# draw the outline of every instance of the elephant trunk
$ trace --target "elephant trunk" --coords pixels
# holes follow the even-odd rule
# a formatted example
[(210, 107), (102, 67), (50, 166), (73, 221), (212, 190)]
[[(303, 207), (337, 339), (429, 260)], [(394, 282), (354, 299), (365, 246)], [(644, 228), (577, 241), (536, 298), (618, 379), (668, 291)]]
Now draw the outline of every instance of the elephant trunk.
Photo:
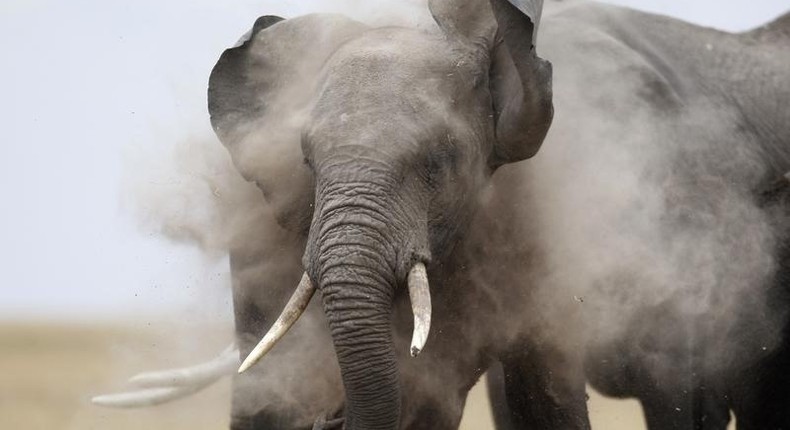
[(392, 336), (391, 320), (392, 306), (392, 285), (380, 275), (384, 270), (363, 266), (371, 264), (364, 255), (376, 252), (366, 247), (355, 245), (336, 251), (347, 255), (335, 255), (328, 257), (321, 271), (320, 279), (324, 310), (328, 321), (342, 375), (347, 400), (346, 429), (394, 429), (398, 427), (400, 412), (400, 396), (397, 365)]
[(404, 226), (411, 224), (403, 220), (403, 214), (392, 210), (391, 199), (378, 188), (357, 183), (352, 186), (320, 187), (316, 211), (308, 242), (306, 265), (311, 277), (316, 280), (322, 294), (324, 310), (329, 324), (346, 392), (346, 429), (395, 429), (399, 426), (400, 408), (400, 392), (397, 363), (392, 336), (392, 303), (397, 286), (406, 278), (406, 272), (399, 268), (411, 265), (401, 257), (409, 254)]

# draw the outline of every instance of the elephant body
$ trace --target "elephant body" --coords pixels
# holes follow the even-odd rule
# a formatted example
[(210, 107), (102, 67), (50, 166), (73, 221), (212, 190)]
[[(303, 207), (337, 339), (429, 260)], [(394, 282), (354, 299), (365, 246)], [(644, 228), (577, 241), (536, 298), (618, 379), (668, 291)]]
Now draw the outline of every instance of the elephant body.
[[(667, 239), (685, 259), (667, 259), (677, 267), (698, 262), (701, 255), (711, 255), (707, 268), (690, 264), (689, 272), (666, 277), (684, 287), (646, 303), (625, 301), (626, 307), (609, 306), (624, 313), (614, 331), (603, 326), (586, 331), (583, 362), (586, 379), (606, 395), (640, 399), (649, 429), (726, 429), (732, 409), (740, 429), (777, 429), (790, 427), (786, 381), (788, 360), (787, 285), (787, 203), (782, 197), (788, 185), (784, 176), (790, 166), (790, 115), (783, 105), (790, 101), (790, 14), (748, 33), (732, 34), (699, 27), (668, 18), (607, 6), (573, 2), (545, 15), (541, 40), (546, 58), (555, 64), (555, 104), (558, 112), (544, 151), (534, 165), (558, 166), (545, 158), (566, 156), (557, 146), (568, 141), (585, 141), (606, 150), (612, 146), (598, 136), (618, 139), (617, 149), (630, 156), (628, 145), (656, 145), (671, 149), (655, 151), (646, 146), (638, 151), (651, 163), (640, 170), (640, 185), (660, 184), (660, 188), (644, 187), (644, 193), (661, 193), (661, 218), (649, 221), (665, 236), (641, 238), (637, 229), (634, 236), (653, 247)], [(518, 362), (506, 359), (489, 388), (499, 405), (495, 410), (500, 428), (522, 428), (524, 403), (536, 389), (523, 382)], [(641, 290), (637, 284), (652, 285), (637, 272), (649, 273), (635, 260), (636, 271), (626, 267), (615, 278), (600, 277), (618, 288)], [(589, 207), (555, 181), (551, 193), (573, 196), (565, 208), (571, 211)], [(590, 168), (599, 158), (582, 151), (578, 169)], [(625, 205), (622, 212), (636, 219), (652, 213)], [(579, 289), (580, 295), (607, 292), (595, 286)], [(617, 171), (616, 157), (606, 159), (612, 165), (594, 167)], [(654, 204), (648, 196), (625, 203)], [(609, 300), (623, 299), (616, 292), (605, 297)], [(590, 326), (596, 325), (594, 318), (582, 317)], [(661, 283), (648, 288), (662, 292)], [(688, 237), (700, 243), (684, 243)], [(663, 264), (660, 254), (655, 266)]]
[[(790, 169), (788, 86), (787, 18), (749, 34), (728, 34), (621, 8), (581, 2), (552, 2), (540, 21), (542, 1), (429, 1), (437, 27), (429, 31), (392, 27), (375, 29), (338, 15), (314, 15), (286, 20), (269, 16), (258, 19), (248, 37), (222, 55), (210, 78), (209, 105), (213, 126), (240, 173), (261, 190), (266, 205), (231, 251), (237, 343), (243, 358), (252, 352), (304, 274), (320, 292), (293, 329), (259, 364), (234, 377), (231, 429), (336, 429), (342, 416), (347, 429), (455, 429), (459, 424), (467, 393), (489, 366), (502, 362), (503, 428), (589, 429), (584, 382), (588, 379), (607, 394), (640, 398), (652, 429), (719, 428), (692, 424), (709, 415), (725, 426), (732, 407), (744, 428), (771, 428), (747, 417), (779, 423), (784, 417), (763, 412), (784, 364), (784, 311), (764, 303), (781, 264), (782, 212), (757, 201), (754, 193)], [(409, 278), (418, 264), (426, 265), (433, 309), (426, 349), (414, 348)], [(693, 291), (691, 302), (707, 306), (705, 312), (689, 308), (683, 291)], [(534, 45), (556, 66), (552, 96), (552, 66), (537, 56)], [(741, 370), (769, 384), (731, 376)], [(736, 256), (739, 264), (702, 264)], [(717, 306), (733, 318), (711, 318)], [(557, 111), (552, 130), (552, 99)]]
[[(264, 326), (279, 327), (305, 303), (298, 295), (318, 290), (335, 354), (327, 354), (327, 345), (306, 334), (292, 340), (312, 355), (293, 360), (305, 375), (332, 373), (312, 391), (302, 380), (287, 380), (289, 409), (264, 387), (269, 373), (282, 373), (282, 358), (295, 350), (280, 345), (259, 365), (235, 378), (232, 428), (309, 428), (318, 414), (314, 428), (330, 428), (341, 413), (346, 429), (457, 428), (466, 394), (503, 346), (514, 341), (519, 330), (469, 332), (467, 323), (475, 319), (492, 328), (523, 310), (492, 291), (493, 281), (485, 279), (494, 268), (481, 269), (478, 259), (493, 260), (502, 251), (489, 243), (492, 202), (503, 201), (489, 178), (502, 166), (532, 157), (541, 145), (552, 119), (551, 65), (537, 56), (533, 44), (541, 2), (494, 0), (490, 2), (471, 1), (459, 8), (456, 2), (437, 0), (429, 2), (437, 27), (430, 31), (398, 27), (372, 28), (338, 15), (312, 15), (286, 20), (276, 17), (260, 17), (248, 38), (222, 55), (209, 78), (209, 109), (214, 127), (241, 174), (259, 187), (270, 208), (255, 230), (266, 232), (275, 242), (242, 244), (231, 252), (238, 345), (243, 356), (269, 349), (270, 333), (256, 346)], [(281, 316), (274, 322), (272, 309), (286, 297), (302, 271), (304, 276)], [(509, 261), (523, 261), (520, 249), (507, 251)], [(343, 396), (325, 387), (342, 379)], [(427, 329), (416, 322), (430, 326), (429, 348), (421, 352)], [(433, 308), (422, 299), (429, 285)], [(409, 324), (409, 303), (414, 314), (414, 325)], [(308, 309), (309, 319), (321, 318)]]

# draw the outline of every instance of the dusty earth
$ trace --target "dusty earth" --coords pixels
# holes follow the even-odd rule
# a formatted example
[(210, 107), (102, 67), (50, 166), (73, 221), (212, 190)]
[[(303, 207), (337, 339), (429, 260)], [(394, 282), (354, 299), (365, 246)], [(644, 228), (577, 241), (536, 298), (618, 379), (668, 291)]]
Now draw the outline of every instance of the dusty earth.
[[(77, 430), (100, 429), (125, 430), (129, 429), (214, 430), (227, 428), (229, 385), (227, 379), (190, 398), (154, 408), (131, 410), (115, 410), (99, 408), (90, 404), (89, 399), (94, 394), (121, 389), (125, 379), (139, 371), (184, 365), (208, 358), (225, 347), (230, 334), (226, 329), (208, 328), (200, 330), (200, 347), (195, 347), (196, 340), (181, 336), (174, 337), (156, 333), (150, 323), (126, 326), (93, 324), (89, 325), (0, 323), (0, 429), (54, 429)], [(640, 430), (645, 429), (637, 402), (605, 399), (590, 390), (590, 410), (594, 430)], [(484, 388), (479, 384), (470, 395), (461, 430), (486, 430), (493, 429)], [(194, 333), (196, 328), (192, 325), (189, 331)]]

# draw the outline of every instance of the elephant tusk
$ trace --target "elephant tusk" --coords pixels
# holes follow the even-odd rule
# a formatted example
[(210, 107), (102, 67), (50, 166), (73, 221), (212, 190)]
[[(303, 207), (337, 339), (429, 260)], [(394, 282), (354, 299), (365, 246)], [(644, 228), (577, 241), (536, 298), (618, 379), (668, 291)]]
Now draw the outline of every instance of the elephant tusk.
[(128, 381), (142, 390), (105, 395), (99, 395), (91, 398), (91, 402), (100, 406), (116, 408), (140, 408), (158, 405), (182, 398), (197, 392), (209, 386), (224, 376), (232, 374), (239, 362), (239, 349), (233, 343), (212, 361), (183, 368), (153, 372), (147, 372), (136, 375)]
[(295, 292), (290, 299), (281, 314), (266, 334), (242, 363), (238, 370), (241, 373), (247, 370), (264, 356), (287, 332), (300, 317), (309, 303), (316, 290), (308, 275), (305, 272)]
[(408, 274), (408, 288), (414, 319), (414, 324), (413, 333), (410, 351), (412, 357), (416, 357), (423, 349), (427, 339), (430, 330), (431, 320), (431, 301), (429, 285), (426, 268), (422, 262), (417, 262)]
[(203, 384), (185, 387), (167, 387), (151, 388), (137, 391), (114, 394), (96, 396), (91, 398), (91, 402), (100, 406), (116, 408), (134, 408), (154, 406), (165, 403), (188, 396), (206, 387), (211, 382)]
[(174, 387), (184, 387), (197, 385), (201, 385), (206, 382), (210, 383), (226, 375), (233, 373), (239, 364), (239, 350), (232, 344), (221, 353), (221, 354), (211, 361), (188, 367), (161, 371), (141, 373), (129, 379), (129, 383), (141, 388)]

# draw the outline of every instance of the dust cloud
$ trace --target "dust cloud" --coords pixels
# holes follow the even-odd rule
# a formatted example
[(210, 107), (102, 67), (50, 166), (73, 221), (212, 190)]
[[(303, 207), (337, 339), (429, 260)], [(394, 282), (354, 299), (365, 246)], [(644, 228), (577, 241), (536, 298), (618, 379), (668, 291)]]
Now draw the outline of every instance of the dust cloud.
[(244, 180), (234, 168), (226, 150), (212, 137), (185, 139), (167, 148), (163, 156), (161, 148), (155, 153), (137, 154), (134, 159), (130, 158), (125, 185), (129, 199), (125, 204), (135, 215), (142, 229), (168, 238), (176, 242), (197, 246), (211, 256), (218, 258), (225, 255), (233, 247), (246, 239), (245, 233), (257, 224), (267, 209), (260, 192), (254, 185)]
[(787, 316), (768, 301), (777, 267), (776, 254), (784, 229), (782, 215), (761, 207), (759, 191), (784, 173), (770, 170), (761, 144), (743, 130), (739, 109), (732, 103), (712, 103), (703, 98), (687, 97), (682, 104), (674, 103), (674, 95), (649, 92), (652, 84), (639, 70), (617, 68), (618, 53), (598, 52), (593, 56), (573, 53), (559, 43), (557, 30), (546, 24), (539, 51), (554, 63), (556, 119), (545, 144), (529, 169), (529, 198), (535, 210), (532, 232), (544, 258), (542, 272), (533, 278), (536, 334), (570, 351), (583, 345), (591, 360), (640, 362), (654, 379), (673, 387), (687, 384), (693, 376), (718, 379), (767, 355), (778, 343)]

